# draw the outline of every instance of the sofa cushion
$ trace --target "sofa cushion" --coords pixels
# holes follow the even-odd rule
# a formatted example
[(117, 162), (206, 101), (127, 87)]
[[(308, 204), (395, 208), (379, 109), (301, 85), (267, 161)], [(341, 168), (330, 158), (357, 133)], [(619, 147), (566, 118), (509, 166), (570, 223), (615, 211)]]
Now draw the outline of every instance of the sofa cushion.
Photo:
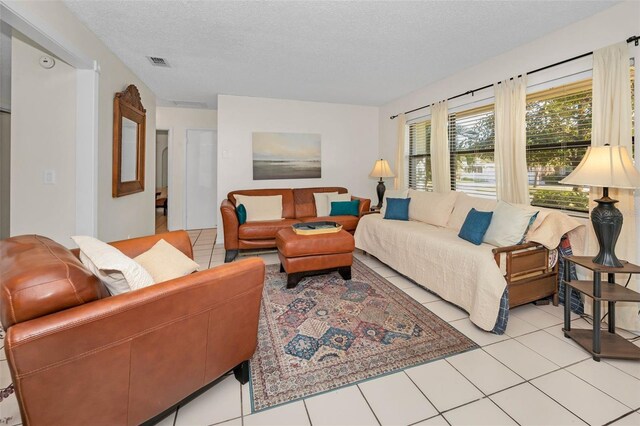
[(3, 290), (0, 294), (0, 319), (5, 330), (14, 324), (26, 321), (99, 299), (105, 293), (99, 280), (65, 247), (47, 238), (35, 235), (25, 235), (10, 238), (0, 241), (0, 286)]
[(484, 242), (499, 247), (515, 245), (522, 243), (529, 228), (535, 220), (538, 211), (533, 211), (529, 209), (520, 207), (501, 201), (500, 200), (495, 208), (491, 222), (484, 237)]
[(338, 216), (311, 217), (304, 218), (300, 218), (300, 222), (304, 222), (329, 221), (338, 223), (343, 226), (343, 229), (347, 231), (354, 231), (357, 227), (359, 219), (358, 217), (349, 215), (342, 215)]
[(228, 193), (227, 197), (235, 207), (237, 204), (236, 195), (261, 196), (282, 195), (282, 217), (291, 219), (295, 218), (295, 210), (293, 193), (293, 189), (252, 189), (250, 190), (238, 190)]
[(265, 221), (247, 222), (239, 227), (239, 238), (243, 240), (257, 240), (274, 239), (277, 232), (282, 229), (289, 227), (296, 223), (300, 223), (300, 220), (294, 219), (280, 219), (282, 220), (270, 221)]
[(469, 212), (474, 208), (479, 211), (492, 211), (495, 209), (497, 202), (495, 199), (490, 199), (473, 196), (460, 192), (457, 196), (455, 202), (454, 207), (447, 224), (447, 227), (459, 231), (462, 227)]
[(278, 220), (283, 218), (282, 195), (258, 196), (250, 196), (238, 194), (235, 196), (238, 205), (244, 205), (246, 212), (246, 222), (252, 222), (261, 221)]
[(80, 247), (80, 259), (87, 269), (99, 278), (112, 295), (116, 295), (143, 288), (155, 283), (150, 274), (139, 264), (116, 248), (95, 238), (88, 236), (75, 236), (71, 238)]
[(160, 239), (152, 248), (145, 252), (134, 258), (152, 277), (154, 282), (158, 283), (185, 276), (197, 270), (199, 265), (186, 255), (163, 239)]
[(441, 193), (426, 191), (418, 191), (410, 189), (407, 196), (412, 200), (409, 206), (409, 219), (426, 223), (442, 227), (446, 226), (454, 206), (457, 195), (457, 192)]
[(347, 193), (346, 188), (340, 187), (317, 187), (313, 188), (297, 188), (292, 190), (293, 197), (295, 205), (295, 216), (291, 216), (297, 218), (317, 216), (314, 193)]

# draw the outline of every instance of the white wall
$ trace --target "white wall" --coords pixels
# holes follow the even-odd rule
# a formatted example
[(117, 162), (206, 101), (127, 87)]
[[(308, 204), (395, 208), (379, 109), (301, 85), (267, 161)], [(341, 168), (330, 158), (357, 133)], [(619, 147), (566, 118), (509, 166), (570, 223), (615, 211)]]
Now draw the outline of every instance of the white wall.
[(216, 110), (204, 109), (157, 107), (156, 111), (157, 123), (157, 128), (163, 130), (169, 130), (169, 155), (168, 166), (169, 170), (168, 207), (168, 230), (185, 229), (185, 196), (184, 191), (185, 187), (186, 137), (187, 129), (207, 129), (216, 130), (218, 126), (218, 114)]
[[(218, 206), (231, 190), (255, 188), (286, 188), (328, 186), (344, 186), (352, 195), (374, 199), (376, 183), (368, 175), (378, 155), (378, 108), (374, 107), (233, 96), (220, 95), (218, 101)], [(252, 180), (252, 132), (321, 133), (322, 175), (321, 179), (277, 180)], [(218, 224), (222, 223), (219, 212)], [(220, 233), (223, 226), (218, 226)]]
[[(466, 91), (489, 84), (578, 55), (625, 40), (630, 36), (640, 33), (640, 2), (627, 1), (586, 19), (561, 29), (506, 53), (495, 57), (400, 98), (380, 108), (380, 152), (382, 157), (388, 158), (395, 169), (396, 130), (397, 122), (388, 118), (392, 115), (435, 102)], [(591, 56), (580, 61), (529, 76), (529, 85), (559, 76), (591, 68)], [(465, 96), (450, 103), (450, 108), (492, 95), (493, 91), (489, 89), (471, 96)], [(429, 114), (429, 108), (408, 116), (408, 118)]]
[[(71, 245), (70, 237), (75, 229), (75, 146), (76, 70), (59, 60), (52, 69), (43, 69), (37, 61), (45, 53), (15, 35), (12, 41), (12, 87), (11, 144), (10, 235), (34, 233), (45, 235), (67, 246)], [(44, 184), (43, 178), (46, 169), (55, 172), (55, 184)]]
[[(154, 233), (155, 159), (155, 96), (147, 86), (120, 61), (101, 41), (78, 20), (61, 1), (40, 2), (6, 1), (5, 3), (17, 14), (40, 28), (42, 32), (62, 43), (66, 49), (96, 61), (99, 67), (98, 98), (98, 237), (106, 241), (121, 239)], [(142, 102), (146, 110), (146, 142), (145, 191), (140, 193), (118, 198), (112, 198), (112, 169), (113, 101), (115, 93), (123, 90), (130, 84), (135, 84), (141, 94)], [(48, 120), (47, 115), (57, 113), (51, 109), (38, 119)], [(66, 153), (69, 157), (74, 157), (74, 150), (70, 148)], [(13, 93), (12, 102), (21, 102)], [(15, 211), (15, 215), (22, 215), (22, 211)], [(45, 145), (47, 139), (39, 141)], [(15, 146), (19, 141), (11, 141)]]
[(11, 135), (11, 117), (10, 113), (0, 111), (0, 240), (9, 237), (10, 233), (10, 161), (11, 149), (10, 145)]

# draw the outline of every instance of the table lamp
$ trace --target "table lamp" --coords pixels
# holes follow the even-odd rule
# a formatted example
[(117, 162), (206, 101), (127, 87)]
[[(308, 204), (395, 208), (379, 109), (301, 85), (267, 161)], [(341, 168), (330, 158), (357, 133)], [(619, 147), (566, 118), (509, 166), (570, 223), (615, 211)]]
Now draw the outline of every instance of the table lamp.
[(622, 146), (607, 146), (589, 147), (583, 159), (570, 175), (559, 182), (564, 184), (579, 185), (604, 188), (602, 198), (594, 200), (599, 204), (591, 211), (591, 220), (599, 245), (599, 251), (593, 262), (601, 265), (613, 267), (622, 267), (623, 263), (615, 256), (615, 245), (620, 234), (623, 222), (623, 215), (614, 205), (619, 201), (610, 198), (608, 192), (610, 187), (617, 188), (634, 189), (640, 187), (640, 174), (635, 167), (626, 148)]
[(377, 207), (379, 210), (382, 206), (383, 199), (386, 188), (383, 179), (384, 178), (396, 177), (391, 170), (387, 160), (381, 159), (376, 161), (372, 170), (369, 177), (379, 177), (380, 179), (377, 186), (377, 193), (379, 201)]

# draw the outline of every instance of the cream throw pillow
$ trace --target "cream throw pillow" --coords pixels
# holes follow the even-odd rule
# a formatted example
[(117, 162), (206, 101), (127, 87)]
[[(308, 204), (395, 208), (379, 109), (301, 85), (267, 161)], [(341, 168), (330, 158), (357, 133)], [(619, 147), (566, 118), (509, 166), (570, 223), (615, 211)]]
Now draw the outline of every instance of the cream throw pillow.
[(387, 198), (395, 198), (406, 199), (408, 195), (408, 189), (403, 189), (405, 190), (386, 190), (383, 199), (383, 203), (380, 212), (381, 216), (384, 217), (386, 210), (387, 202)]
[(457, 192), (439, 193), (427, 191), (417, 191), (409, 188), (408, 196), (411, 200), (409, 207), (409, 219), (418, 221), (442, 227), (446, 226), (454, 206), (457, 195)]
[(316, 216), (319, 217), (329, 216), (330, 211), (330, 207), (328, 199), (328, 195), (337, 195), (337, 192), (327, 192), (325, 193), (313, 193), (315, 201), (316, 211)]
[(490, 224), (484, 237), (483, 242), (499, 247), (521, 244), (534, 216), (539, 212), (524, 209), (499, 200), (494, 211)]
[(161, 238), (152, 248), (145, 252), (134, 258), (152, 277), (155, 282), (158, 283), (185, 276), (197, 270), (199, 265), (175, 247)]
[(80, 250), (80, 260), (92, 273), (98, 277), (107, 288), (111, 295), (116, 295), (146, 287), (155, 283), (152, 276), (138, 263), (124, 254), (114, 247), (92, 237), (86, 236), (73, 236), (72, 239), (78, 246)]
[(278, 220), (282, 219), (282, 195), (266, 196), (249, 196), (237, 194), (234, 194), (238, 206), (240, 204), (244, 205), (247, 213), (247, 222), (262, 221)]

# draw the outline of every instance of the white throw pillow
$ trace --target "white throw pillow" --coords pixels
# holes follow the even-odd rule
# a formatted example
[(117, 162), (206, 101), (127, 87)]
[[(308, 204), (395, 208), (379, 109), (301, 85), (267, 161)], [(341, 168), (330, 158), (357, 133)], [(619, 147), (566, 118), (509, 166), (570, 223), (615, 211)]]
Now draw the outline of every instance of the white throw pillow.
[(331, 203), (335, 201), (336, 202), (351, 201), (351, 195), (348, 193), (343, 194), (339, 194), (335, 193), (337, 194), (330, 194), (327, 196), (328, 206), (329, 213), (325, 216), (329, 216), (331, 211)]
[(383, 199), (383, 203), (380, 212), (383, 218), (386, 212), (387, 198), (395, 198), (406, 199), (408, 195), (408, 189), (405, 189), (401, 190), (386, 190)]
[(282, 219), (282, 195), (264, 196), (249, 196), (237, 194), (234, 194), (238, 206), (240, 204), (244, 205), (247, 213), (246, 222), (278, 220)]
[(199, 265), (175, 247), (161, 238), (152, 248), (145, 252), (134, 258), (152, 277), (155, 282), (158, 283), (185, 276), (197, 270)]
[(330, 206), (328, 200), (328, 195), (334, 195), (339, 194), (336, 192), (328, 192), (324, 193), (313, 193), (315, 201), (316, 211), (316, 216), (319, 217), (329, 216), (330, 212)]
[(142, 288), (154, 284), (152, 276), (138, 263), (124, 254), (114, 247), (92, 237), (86, 236), (73, 236), (72, 239), (78, 246), (80, 250), (80, 260), (92, 273), (98, 277), (107, 288), (111, 295), (115, 295)]
[(516, 245), (521, 243), (532, 221), (532, 219), (538, 212), (524, 209), (499, 200), (493, 214), (491, 222), (484, 237), (484, 242), (498, 247)]
[(459, 231), (464, 223), (470, 210), (474, 208), (478, 211), (486, 212), (494, 210), (498, 202), (494, 199), (481, 198), (473, 196), (460, 192), (456, 198), (453, 211), (446, 226)]
[(409, 207), (409, 219), (426, 223), (442, 227), (446, 226), (454, 206), (457, 195), (457, 192), (441, 193), (426, 191), (417, 191), (409, 188), (408, 196), (411, 200)]

